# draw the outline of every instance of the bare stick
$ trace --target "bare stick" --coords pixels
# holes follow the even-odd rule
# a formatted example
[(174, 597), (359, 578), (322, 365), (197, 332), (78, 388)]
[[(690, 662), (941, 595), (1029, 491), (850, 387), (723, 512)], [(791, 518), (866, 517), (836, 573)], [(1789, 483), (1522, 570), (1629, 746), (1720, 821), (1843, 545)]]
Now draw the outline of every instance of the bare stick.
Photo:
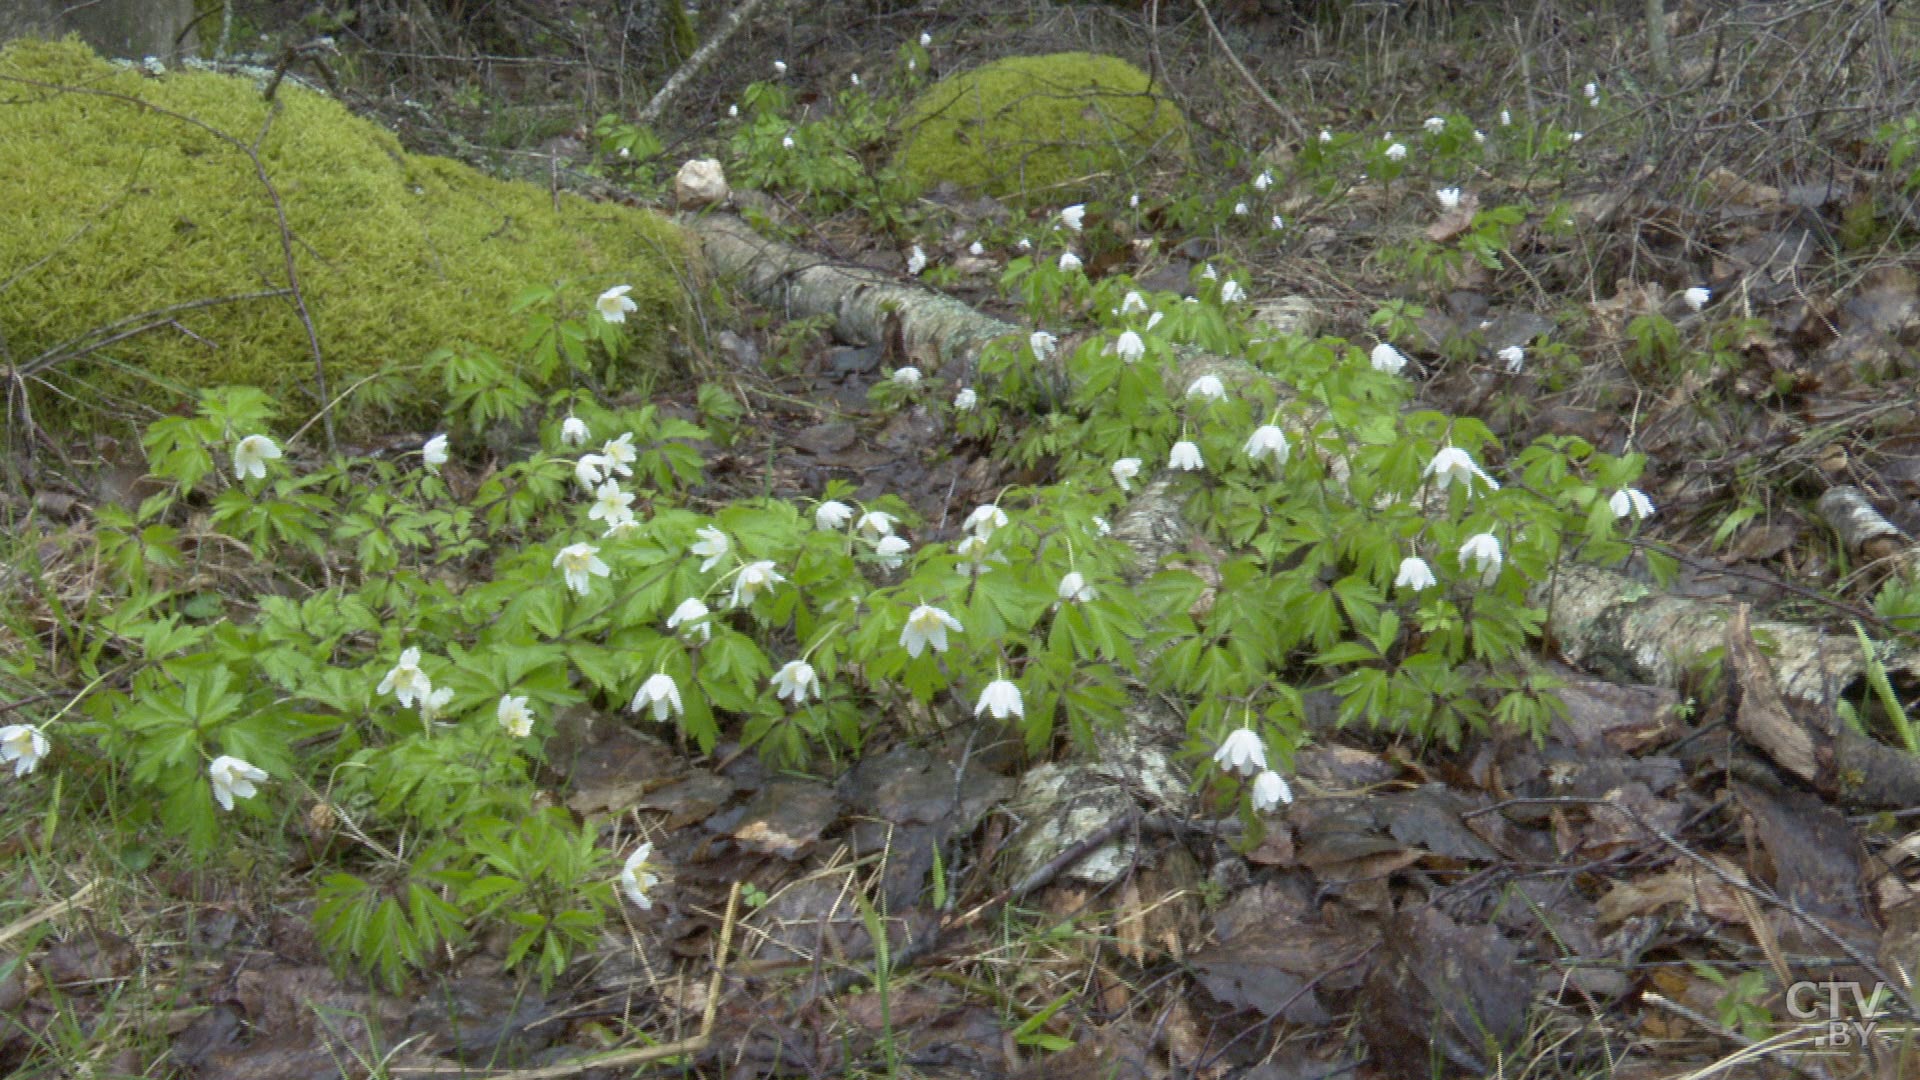
[(1216, 44), (1222, 49), (1231, 65), (1247, 84), (1269, 108), (1289, 126), (1297, 137), (1304, 143), (1309, 137), (1303, 125), (1271, 96), (1244, 65), (1217, 27), (1204, 0), (1195, 0), (1195, 4)]
[(694, 76), (704, 69), (713, 57), (754, 13), (767, 4), (770, 0), (745, 0), (727, 18), (711, 37), (704, 43), (682, 64), (639, 112), (638, 119), (643, 124), (652, 124), (668, 104)]

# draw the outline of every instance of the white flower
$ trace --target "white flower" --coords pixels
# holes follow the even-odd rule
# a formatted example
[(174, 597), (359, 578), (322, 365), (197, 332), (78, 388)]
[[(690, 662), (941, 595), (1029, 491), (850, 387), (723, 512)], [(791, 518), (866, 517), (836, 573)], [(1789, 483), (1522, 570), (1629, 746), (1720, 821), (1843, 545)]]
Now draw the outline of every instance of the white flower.
[(874, 548), (875, 554), (882, 567), (889, 570), (897, 569), (903, 562), (905, 554), (911, 549), (910, 542), (896, 535), (887, 535), (879, 539)]
[(1270, 225), (1273, 230), (1278, 231), (1283, 230), (1285, 226), (1284, 218), (1278, 214), (1274, 214), (1270, 221)]
[(952, 404), (957, 411), (967, 412), (973, 411), (976, 407), (978, 400), (977, 395), (973, 388), (969, 386), (960, 388)]
[(670, 631), (674, 631), (683, 625), (688, 626), (688, 636), (696, 634), (703, 643), (711, 640), (711, 626), (706, 620), (710, 612), (702, 600), (695, 596), (682, 601), (669, 616), (665, 624)]
[(1036, 331), (1030, 334), (1029, 344), (1037, 360), (1044, 362), (1052, 355), (1057, 345), (1057, 338), (1050, 333), (1043, 331)]
[(856, 72), (850, 74), (850, 85), (856, 88), (860, 87), (861, 83), (859, 74)]
[(1228, 279), (1221, 286), (1221, 302), (1229, 304), (1244, 300), (1247, 294), (1245, 290), (1236, 279)]
[(1636, 488), (1627, 488), (1616, 492), (1609, 500), (1609, 505), (1616, 519), (1631, 515), (1639, 521), (1654, 514), (1654, 505), (1643, 492)]
[(1436, 116), (1427, 118), (1422, 125), (1428, 133), (1441, 133), (1445, 129), (1447, 121), (1444, 117)]
[(890, 376), (890, 380), (898, 386), (910, 388), (916, 386), (921, 382), (922, 374), (917, 367), (909, 366), (904, 366), (893, 371)]
[(1060, 216), (1062, 222), (1070, 229), (1077, 232), (1082, 230), (1085, 211), (1085, 204), (1076, 204), (1061, 209)]
[(1472, 133), (1472, 139), (1477, 144), (1485, 144), (1487, 137), (1483, 130), (1475, 129)]
[(631, 519), (632, 513), (630, 507), (635, 495), (623, 491), (616, 481), (608, 480), (597, 489), (594, 503), (588, 511), (589, 520), (601, 520), (610, 525)]
[(735, 608), (750, 605), (760, 592), (787, 580), (774, 569), (775, 565), (771, 560), (763, 560), (745, 565), (736, 575), (730, 599), (730, 606)]
[(637, 906), (645, 910), (651, 910), (652, 902), (648, 894), (658, 883), (658, 877), (648, 869), (652, 843), (643, 843), (628, 856), (618, 877), (619, 885), (627, 897)]
[(605, 322), (613, 324), (624, 324), (627, 314), (637, 310), (637, 304), (629, 297), (632, 287), (628, 285), (617, 285), (603, 292), (595, 301), (595, 307)]
[(1290, 804), (1293, 800), (1293, 795), (1284, 778), (1278, 773), (1271, 770), (1264, 770), (1255, 777), (1251, 790), (1252, 807), (1255, 811), (1263, 813), (1274, 809), (1283, 804)]
[(1236, 216), (1246, 216), (1251, 212), (1247, 202), (1241, 201), (1235, 204), (1232, 213)]
[(617, 156), (624, 159), (631, 156), (631, 148), (623, 145), (618, 148), (617, 152)]
[(1584, 139), (1584, 132), (1580, 131), (1574, 131), (1569, 134), (1569, 142), (1576, 143)]
[(1329, 144), (1333, 139), (1333, 135), (1330, 130), (1322, 129), (1318, 136), (1318, 141), (1322, 144)]
[(600, 456), (603, 462), (603, 467), (613, 474), (629, 478), (632, 474), (631, 466), (637, 459), (637, 453), (632, 444), (633, 432), (626, 432), (617, 438), (604, 444)]
[(702, 539), (690, 545), (689, 550), (691, 554), (705, 558), (699, 570), (703, 573), (711, 571), (731, 550), (730, 540), (724, 532), (717, 527), (709, 525), (700, 527), (695, 534)]
[(1218, 272), (1211, 263), (1204, 264), (1200, 276), (1202, 280), (1211, 281), (1218, 281)]
[(1092, 601), (1096, 595), (1091, 586), (1086, 583), (1083, 575), (1076, 571), (1071, 571), (1062, 577), (1057, 587), (1057, 595), (1062, 602), (1083, 603)]
[(795, 141), (791, 135), (785, 135), (782, 140), (782, 149), (791, 150), (795, 148)]
[(440, 687), (420, 699), (419, 706), (423, 724), (431, 724), (441, 716), (454, 697), (454, 691), (449, 687)]
[(1688, 308), (1695, 312), (1701, 311), (1711, 298), (1711, 292), (1707, 288), (1695, 286), (1684, 291), (1683, 298)]
[(788, 65), (782, 60), (774, 60), (773, 65), (776, 75), (783, 76), (788, 72)]
[(1392, 375), (1400, 373), (1407, 364), (1407, 359), (1401, 352), (1391, 345), (1383, 342), (1376, 345), (1371, 352), (1370, 361), (1372, 368), (1377, 371)]
[(552, 566), (563, 571), (567, 586), (584, 597), (590, 589), (592, 576), (608, 577), (610, 573), (609, 567), (597, 557), (598, 547), (581, 541), (563, 548), (555, 556)]
[(856, 531), (865, 534), (872, 540), (893, 533), (895, 519), (889, 514), (879, 511), (868, 511), (861, 515), (855, 525)]
[(1417, 592), (1436, 585), (1437, 581), (1430, 567), (1425, 560), (1417, 556), (1409, 556), (1402, 560), (1394, 583), (1395, 587), (1409, 588)]
[[(1151, 332), (1158, 323), (1164, 318), (1164, 313), (1157, 311), (1151, 313), (1145, 325), (1145, 330)], [(1195, 298), (1189, 297), (1186, 302), (1193, 302)]]
[(944, 610), (923, 603), (911, 611), (900, 634), (899, 644), (906, 649), (911, 657), (919, 657), (924, 650), (931, 647), (935, 653), (947, 651), (947, 631), (963, 632), (964, 628), (960, 622)]
[(966, 531), (984, 538), (990, 537), (996, 529), (1004, 527), (1008, 524), (1007, 514), (996, 504), (987, 504), (977, 508), (965, 519), (962, 528)]
[(26, 724), (14, 724), (0, 728), (0, 762), (12, 763), (15, 778), (20, 779), (33, 772), (50, 751), (50, 741), (37, 726)]
[(1584, 85), (1582, 92), (1590, 106), (1598, 106), (1600, 96), (1598, 87), (1596, 83), (1590, 82)]
[(437, 474), (439, 468), (449, 460), (448, 437), (444, 434), (436, 434), (423, 445), (422, 452), (423, 462), (429, 471)]
[(655, 721), (666, 721), (670, 711), (684, 715), (684, 709), (675, 680), (665, 673), (656, 673), (648, 678), (639, 689), (630, 705), (630, 711), (637, 713), (651, 705)]
[(1118, 337), (1113, 346), (1115, 352), (1123, 362), (1132, 363), (1142, 358), (1145, 352), (1144, 342), (1139, 334), (1131, 330), (1126, 330)]
[(1217, 402), (1225, 399), (1227, 393), (1219, 377), (1208, 374), (1195, 379), (1186, 390), (1186, 397), (1198, 397)]
[(1071, 272), (1080, 271), (1083, 266), (1082, 261), (1070, 250), (1062, 254), (1058, 261), (1058, 269), (1063, 272)]
[(225, 810), (232, 811), (235, 798), (248, 799), (257, 793), (256, 784), (264, 782), (269, 778), (266, 772), (237, 757), (223, 755), (214, 759), (209, 766), (209, 774), (215, 799)]
[(1499, 485), (1475, 463), (1467, 452), (1455, 447), (1448, 446), (1439, 451), (1423, 470), (1423, 478), (1433, 478), (1438, 489), (1444, 491), (1455, 481), (1470, 488), (1472, 481), (1477, 478), (1493, 490), (1498, 490)]
[(988, 550), (990, 543), (989, 539), (972, 533), (963, 537), (954, 547), (955, 554), (968, 561), (969, 571), (974, 574), (984, 573), (989, 568), (987, 564), (989, 558), (1004, 562), (1006, 557), (996, 554), (989, 557)]
[(730, 104), (728, 110), (727, 114), (729, 118), (737, 118), (739, 114), (738, 104)]
[(640, 524), (631, 511), (627, 510), (619, 518), (609, 521), (607, 526), (602, 535), (602, 539), (616, 539), (623, 538), (628, 534), (639, 530)]
[(1230, 733), (1213, 755), (1214, 762), (1226, 770), (1252, 775), (1267, 768), (1264, 744), (1258, 734), (1244, 726)]
[(1243, 451), (1256, 465), (1267, 459), (1277, 468), (1285, 464), (1290, 454), (1290, 444), (1283, 430), (1274, 424), (1266, 424), (1256, 429), (1243, 446)]
[(421, 652), (419, 648), (406, 648), (402, 653), (397, 664), (388, 672), (376, 689), (377, 696), (393, 693), (401, 706), (410, 708), (417, 699), (424, 699), (433, 692), (430, 679), (420, 668)]
[(771, 676), (770, 682), (774, 688), (777, 699), (788, 700), (796, 706), (805, 705), (810, 692), (816, 700), (820, 697), (819, 683), (814, 668), (803, 660), (796, 660), (788, 663)]
[(1457, 187), (1447, 187), (1435, 190), (1436, 198), (1444, 210), (1453, 210), (1458, 208), (1461, 202), (1462, 194), (1461, 189)]
[(532, 712), (527, 706), (528, 698), (524, 696), (503, 696), (497, 706), (496, 717), (501, 727), (513, 738), (526, 738), (531, 734), (534, 718)]
[(1405, 159), (1407, 152), (1405, 146), (1399, 143), (1393, 143), (1386, 148), (1385, 156), (1388, 160), (1395, 161), (1400, 161)]
[(906, 272), (912, 276), (916, 276), (925, 270), (928, 264), (927, 256), (921, 246), (916, 244), (911, 249), (906, 264)]
[(1271, 186), (1273, 182), (1273, 178), (1270, 172), (1264, 171), (1256, 176), (1252, 182), (1252, 187), (1259, 192), (1266, 192)]
[(1018, 250), (1027, 251), (1032, 249), (1032, 243), (1029, 237), (1021, 237), (1017, 242), (1016, 246)]
[(1020, 691), (1016, 684), (1007, 679), (995, 679), (984, 689), (977, 702), (975, 712), (976, 717), (986, 711), (995, 718), (1003, 720), (1009, 717), (1024, 717), (1024, 707)]
[(611, 464), (605, 457), (595, 454), (588, 454), (582, 456), (576, 463), (576, 478), (581, 485), (591, 490), (596, 490), (610, 472)]
[(932, 39), (930, 33), (924, 32), (919, 35), (919, 43), (923, 48), (930, 47), (932, 43)]
[(563, 423), (561, 437), (563, 443), (572, 446), (580, 446), (585, 444), (590, 437), (590, 431), (587, 424), (583, 420), (570, 415)]
[(1128, 457), (1116, 460), (1110, 467), (1111, 474), (1122, 491), (1131, 491), (1130, 481), (1138, 476), (1143, 462), (1138, 458)]
[(268, 436), (256, 434), (247, 436), (238, 441), (233, 450), (233, 460), (237, 478), (243, 480), (249, 476), (262, 480), (266, 474), (265, 461), (279, 459), (283, 456), (281, 449)]
[(1183, 439), (1174, 444), (1170, 452), (1169, 467), (1177, 470), (1196, 471), (1204, 469), (1204, 462), (1199, 448), (1193, 441)]
[(1525, 349), (1518, 345), (1511, 345), (1498, 350), (1497, 357), (1504, 363), (1506, 374), (1518, 374), (1522, 371), (1525, 360)]
[(1143, 313), (1148, 310), (1148, 306), (1142, 295), (1137, 291), (1130, 291), (1125, 294), (1117, 312), (1121, 316), (1138, 313)]
[(1481, 533), (1470, 536), (1460, 549), (1459, 558), (1462, 569), (1466, 569), (1470, 563), (1481, 572), (1484, 584), (1491, 585), (1498, 577), (1503, 561), (1503, 556), (1498, 539), (1490, 533)]
[(1512, 122), (1510, 110), (1503, 108), (1499, 115), (1499, 122), (1501, 126), (1509, 126)]
[(1091, 519), (1097, 533), (1101, 536), (1108, 536), (1111, 532), (1111, 527), (1109, 522), (1103, 517), (1096, 515)]
[(822, 531), (836, 531), (846, 526), (853, 516), (853, 508), (837, 500), (829, 500), (821, 503), (816, 509), (815, 514), (816, 527)]

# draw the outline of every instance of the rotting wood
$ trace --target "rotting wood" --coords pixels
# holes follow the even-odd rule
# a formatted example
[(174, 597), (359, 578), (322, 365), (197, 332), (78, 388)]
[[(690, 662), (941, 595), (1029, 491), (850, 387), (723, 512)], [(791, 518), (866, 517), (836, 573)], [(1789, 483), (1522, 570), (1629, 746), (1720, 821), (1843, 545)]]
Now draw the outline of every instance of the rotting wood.
[(1873, 575), (1875, 579), (1891, 576), (1920, 577), (1920, 549), (1904, 531), (1887, 520), (1873, 505), (1866, 493), (1857, 487), (1843, 485), (1832, 488), (1823, 494), (1816, 507), (1821, 517), (1833, 528), (1849, 555), (1862, 562), (1860, 573)]
[[(837, 337), (861, 343), (893, 342), (930, 371), (971, 375), (985, 346), (1010, 336), (1024, 342), (1026, 328), (980, 313), (960, 301), (872, 269), (837, 263), (760, 236), (733, 214), (682, 216), (680, 224), (703, 240), (709, 260), (718, 273), (734, 278), (755, 301), (797, 317), (832, 316)], [(1723, 644), (1734, 609), (1729, 602), (1667, 595), (1638, 580), (1605, 568), (1566, 561), (1532, 590), (1532, 600), (1548, 612), (1548, 638), (1571, 664), (1600, 675), (1678, 689), (1705, 654)], [(1827, 710), (1865, 674), (1865, 659), (1857, 639), (1787, 622), (1758, 621), (1751, 630), (1770, 645), (1763, 658), (1781, 695), (1791, 703)], [(1164, 474), (1143, 486), (1114, 523), (1114, 534), (1133, 549), (1145, 570), (1188, 544), (1177, 478)], [(1241, 361), (1189, 348), (1177, 349), (1179, 386), (1207, 373), (1236, 382), (1270, 378)], [(1898, 647), (1882, 658), (1889, 671), (1920, 680), (1920, 653)], [(1280, 385), (1282, 401), (1293, 395)]]

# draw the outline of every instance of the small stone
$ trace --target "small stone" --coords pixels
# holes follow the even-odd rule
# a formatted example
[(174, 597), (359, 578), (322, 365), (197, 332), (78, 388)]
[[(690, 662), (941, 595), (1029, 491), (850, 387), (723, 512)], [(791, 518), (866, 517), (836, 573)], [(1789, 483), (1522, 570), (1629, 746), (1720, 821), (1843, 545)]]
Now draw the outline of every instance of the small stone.
[(730, 197), (730, 190), (720, 162), (713, 159), (694, 159), (683, 163), (675, 178), (675, 196), (677, 204), (683, 209), (697, 209), (725, 202)]

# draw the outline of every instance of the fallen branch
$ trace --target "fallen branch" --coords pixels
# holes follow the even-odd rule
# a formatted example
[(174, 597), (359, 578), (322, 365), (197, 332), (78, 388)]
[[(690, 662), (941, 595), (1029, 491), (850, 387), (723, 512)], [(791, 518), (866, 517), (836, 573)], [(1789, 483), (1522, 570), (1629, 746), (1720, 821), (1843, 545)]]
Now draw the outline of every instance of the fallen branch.
[(1920, 576), (1920, 549), (1904, 531), (1885, 519), (1861, 489), (1850, 486), (1837, 486), (1823, 494), (1816, 507), (1820, 515), (1833, 528), (1850, 556), (1864, 561), (1855, 573), (1907, 577)]
[(699, 74), (726, 43), (758, 10), (767, 4), (770, 0), (744, 0), (727, 18), (711, 37), (698, 48), (668, 79), (640, 111), (637, 118), (641, 124), (652, 124), (671, 101), (695, 75)]

